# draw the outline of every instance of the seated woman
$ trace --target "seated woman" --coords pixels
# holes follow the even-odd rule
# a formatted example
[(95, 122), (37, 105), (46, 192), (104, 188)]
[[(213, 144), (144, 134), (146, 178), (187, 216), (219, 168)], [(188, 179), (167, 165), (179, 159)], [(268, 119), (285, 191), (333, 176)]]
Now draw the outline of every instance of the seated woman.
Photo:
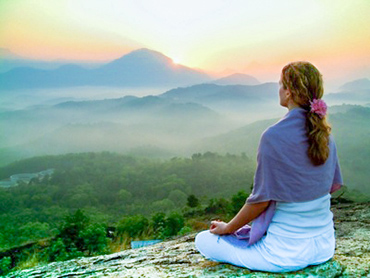
[[(288, 113), (278, 122), (266, 130), (261, 137), (257, 158), (257, 168), (255, 173), (253, 190), (246, 203), (230, 222), (212, 221), (210, 230), (199, 233), (195, 240), (196, 247), (202, 255), (209, 259), (261, 271), (278, 272), (295, 271), (310, 265), (321, 264), (334, 256), (335, 240), (332, 214), (330, 210), (330, 193), (342, 186), (342, 181), (335, 144), (330, 133), (331, 129), (326, 120), (326, 105), (322, 99), (323, 93), (323, 83), (321, 73), (309, 62), (293, 62), (284, 67), (281, 74), (279, 96), (281, 105), (289, 109)], [(245, 224), (253, 221), (251, 228)]]

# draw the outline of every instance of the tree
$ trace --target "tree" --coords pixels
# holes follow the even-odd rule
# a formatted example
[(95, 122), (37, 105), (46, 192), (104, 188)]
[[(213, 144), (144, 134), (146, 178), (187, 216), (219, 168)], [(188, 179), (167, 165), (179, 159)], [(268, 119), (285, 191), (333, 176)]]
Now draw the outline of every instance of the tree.
[(174, 205), (175, 203), (177, 207), (182, 207), (186, 204), (187, 198), (186, 194), (180, 190), (178, 189), (174, 189), (176, 190), (171, 191), (168, 197), (169, 200), (173, 201)]
[(211, 199), (208, 206), (206, 207), (205, 212), (209, 214), (226, 214), (230, 212), (231, 212), (231, 207), (230, 202), (223, 198), (218, 198), (220, 199)]
[(23, 241), (27, 241), (44, 238), (45, 238), (51, 235), (49, 233), (50, 227), (48, 223), (41, 223), (37, 221), (35, 222), (29, 222), (26, 224), (20, 227), (19, 230), (21, 237)]
[(190, 208), (194, 208), (198, 206), (199, 204), (199, 199), (193, 194), (192, 194), (188, 196), (187, 201), (187, 206), (192, 207)]
[(172, 212), (167, 218), (165, 221), (165, 227), (163, 232), (163, 236), (166, 237), (176, 235), (181, 229), (184, 225), (184, 219), (182, 215), (176, 212)]
[(144, 233), (148, 228), (149, 222), (147, 218), (142, 215), (134, 215), (136, 216), (131, 216), (123, 218), (118, 224), (117, 229), (118, 234), (121, 235), (126, 234), (130, 237), (133, 238), (138, 236)]
[(184, 217), (180, 214), (177, 212), (172, 212), (167, 218), (164, 213), (160, 212), (158, 212), (152, 216), (151, 223), (151, 227), (153, 227), (153, 231), (155, 236), (159, 238), (164, 238), (178, 234), (179, 231), (183, 228), (184, 224)]
[(90, 221), (90, 219), (86, 216), (82, 210), (78, 209), (74, 214), (70, 214), (65, 217), (65, 221), (62, 225), (59, 237), (62, 238), (64, 244), (68, 250), (69, 247), (76, 246), (78, 250), (83, 251), (84, 249), (84, 240), (80, 236), (80, 232), (86, 228)]
[(151, 226), (155, 237), (162, 237), (166, 222), (166, 214), (162, 212), (158, 212), (153, 215), (152, 214), (151, 222)]
[(74, 214), (70, 214), (65, 217), (65, 221), (62, 225), (61, 230), (56, 240), (52, 245), (50, 249), (49, 256), (51, 260), (62, 260), (67, 258), (71, 258), (82, 255), (86, 252), (88, 256), (95, 254), (100, 254), (105, 252), (107, 245), (106, 229), (105, 225), (96, 223), (91, 223), (90, 219), (81, 210), (77, 210)]
[(132, 194), (128, 191), (125, 189), (121, 189), (118, 194), (121, 201), (125, 204), (131, 204), (133, 200), (132, 198)]
[(10, 270), (12, 266), (12, 262), (11, 257), (2, 257), (4, 258), (0, 259), (0, 275), (4, 275)]
[(236, 194), (232, 196), (231, 204), (232, 210), (232, 211), (234, 214), (238, 213), (241, 208), (245, 203), (248, 196), (248, 195), (243, 189)]
[(93, 223), (89, 225), (79, 233), (79, 237), (83, 238), (84, 247), (88, 252), (88, 256), (95, 254), (101, 254), (105, 252), (106, 250), (107, 245), (106, 228), (104, 225), (95, 223)]
[(166, 198), (162, 200), (153, 202), (152, 205), (154, 211), (165, 212), (172, 210), (176, 207), (174, 203), (170, 200)]
[(54, 241), (53, 241), (51, 245), (48, 249), (48, 256), (49, 261), (60, 261), (67, 260), (69, 256), (72, 253), (68, 252), (67, 253), (66, 247), (62, 239), (60, 238), (59, 238)]

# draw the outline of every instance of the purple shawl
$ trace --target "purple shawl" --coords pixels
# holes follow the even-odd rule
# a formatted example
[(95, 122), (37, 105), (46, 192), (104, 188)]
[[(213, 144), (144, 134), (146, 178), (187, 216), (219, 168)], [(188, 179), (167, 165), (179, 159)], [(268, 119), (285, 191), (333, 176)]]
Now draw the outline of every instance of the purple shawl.
[(243, 239), (248, 240), (248, 245), (255, 243), (264, 235), (275, 213), (276, 202), (304, 202), (314, 200), (339, 189), (343, 183), (340, 170), (335, 143), (330, 135), (329, 147), (330, 151), (328, 159), (323, 165), (317, 166), (313, 165), (307, 155), (308, 143), (305, 127), (306, 115), (306, 111), (301, 108), (296, 108), (291, 110), (278, 122), (274, 125), (270, 127), (262, 134), (258, 150), (257, 161), (257, 168), (255, 173), (253, 190), (246, 202), (249, 204), (270, 201), (269, 207), (259, 216), (253, 222), (252, 227), (245, 225), (233, 234), (238, 239)]

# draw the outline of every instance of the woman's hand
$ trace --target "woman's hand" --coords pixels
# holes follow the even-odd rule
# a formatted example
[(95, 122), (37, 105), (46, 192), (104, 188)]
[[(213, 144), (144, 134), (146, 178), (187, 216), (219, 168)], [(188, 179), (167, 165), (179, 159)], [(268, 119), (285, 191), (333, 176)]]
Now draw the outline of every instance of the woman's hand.
[(228, 228), (228, 224), (222, 221), (213, 221), (211, 222), (210, 231), (211, 233), (221, 235), (228, 234), (230, 233)]
[(240, 210), (234, 218), (228, 223), (222, 221), (216, 220), (211, 222), (210, 231), (211, 233), (221, 235), (228, 234), (232, 233), (242, 227), (246, 224), (258, 217), (262, 212), (266, 210), (270, 203), (270, 201), (260, 202), (261, 203), (250, 204), (246, 203)]

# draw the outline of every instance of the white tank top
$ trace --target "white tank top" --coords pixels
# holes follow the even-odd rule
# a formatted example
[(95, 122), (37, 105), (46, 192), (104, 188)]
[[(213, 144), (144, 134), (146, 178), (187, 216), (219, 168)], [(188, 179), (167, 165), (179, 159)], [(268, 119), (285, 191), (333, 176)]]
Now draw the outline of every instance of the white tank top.
[(276, 202), (276, 211), (270, 224), (268, 229), (268, 233), (276, 234), (276, 235), (293, 238), (305, 238), (317, 236), (334, 229), (333, 220), (333, 215), (330, 209), (330, 194), (328, 194), (312, 201), (295, 203)]

